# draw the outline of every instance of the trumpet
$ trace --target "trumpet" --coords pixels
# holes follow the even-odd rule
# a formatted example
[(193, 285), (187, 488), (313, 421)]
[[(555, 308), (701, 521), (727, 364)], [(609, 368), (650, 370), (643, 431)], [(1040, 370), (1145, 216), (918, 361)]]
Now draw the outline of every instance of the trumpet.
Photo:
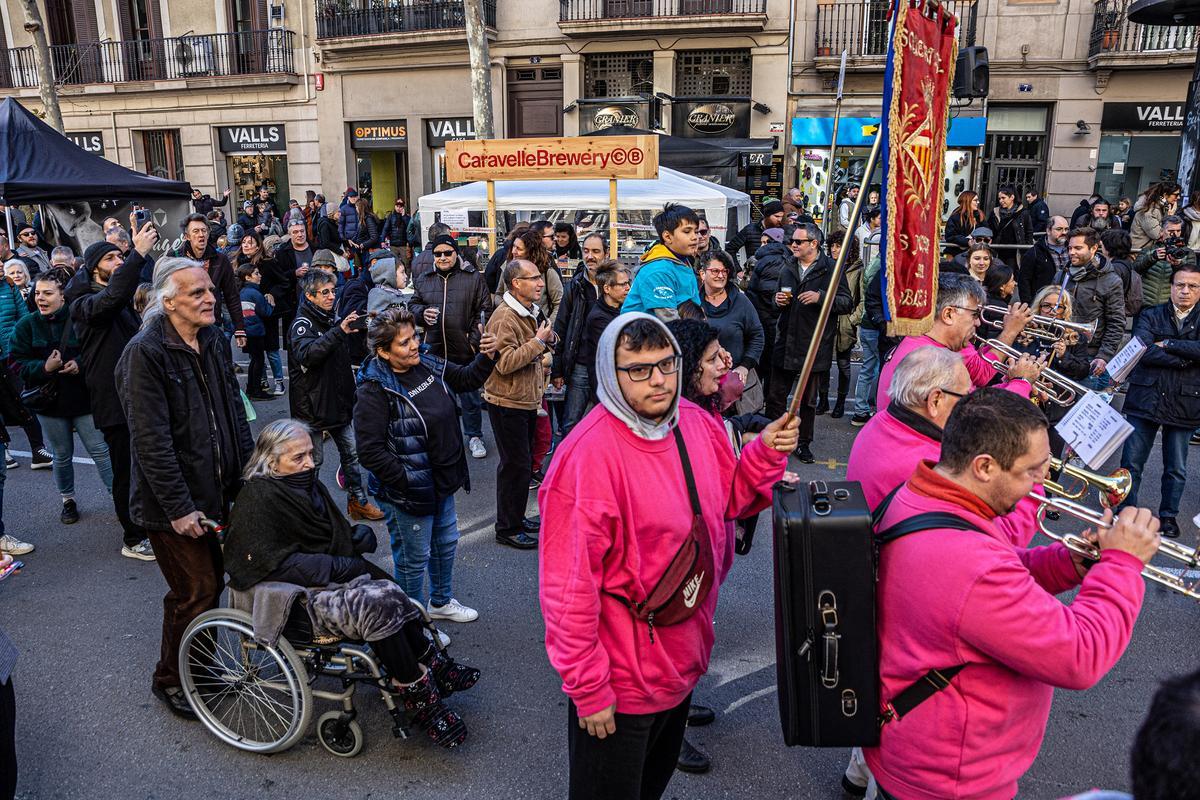
[[(1066, 338), (1069, 333), (1086, 336), (1090, 339), (1094, 337), (1099, 322), (1079, 323), (1047, 316), (1035, 314), (1022, 332), (1028, 336), (1050, 342), (1056, 342)], [(986, 305), (980, 311), (980, 319), (986, 324), (997, 327), (1002, 327), (1008, 307), (996, 305)]]
[[(1047, 396), (1049, 402), (1066, 407), (1071, 405), (1080, 397), (1090, 391), (1087, 387), (1046, 366), (1035, 383), (1035, 388)], [(985, 354), (982, 348), (986, 347), (1014, 360), (1025, 354), (996, 339), (982, 339), (977, 336), (973, 338), (979, 348), (980, 356), (1002, 374), (1008, 375), (1008, 363), (1002, 359), (992, 358)], [(1111, 399), (1111, 390), (1106, 390), (1105, 394)]]
[[(1050, 538), (1063, 543), (1069, 550), (1082, 556), (1089, 561), (1098, 561), (1100, 557), (1100, 548), (1085, 537), (1077, 534), (1061, 534), (1049, 529), (1045, 521), (1046, 511), (1053, 510), (1074, 517), (1099, 530), (1111, 528), (1113, 524), (1106, 520), (1103, 514), (1074, 501), (1030, 492), (1027, 496), (1039, 503), (1037, 522), (1040, 531)], [(1152, 565), (1145, 565), (1141, 573), (1144, 578), (1200, 602), (1200, 580), (1190, 583), (1166, 570)], [(1184, 563), (1187, 569), (1193, 569), (1200, 565), (1200, 554), (1194, 549), (1166, 539), (1160, 541), (1158, 553)], [(1049, 481), (1044, 484), (1049, 491), (1055, 491)]]
[(1055, 457), (1051, 457), (1050, 464), (1052, 469), (1075, 479), (1079, 482), (1076, 488), (1068, 489), (1062, 483), (1047, 479), (1043, 481), (1043, 486), (1054, 494), (1071, 501), (1082, 500), (1088, 493), (1091, 487), (1097, 488), (1101, 505), (1105, 508), (1111, 508), (1120, 504), (1128, 495), (1132, 487), (1132, 479), (1129, 470), (1121, 468), (1106, 476), (1094, 473)]

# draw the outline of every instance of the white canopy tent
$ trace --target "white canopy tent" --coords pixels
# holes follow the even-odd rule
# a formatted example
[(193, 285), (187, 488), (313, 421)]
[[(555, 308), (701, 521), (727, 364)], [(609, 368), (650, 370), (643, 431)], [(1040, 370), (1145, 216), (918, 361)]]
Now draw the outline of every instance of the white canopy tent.
[[(658, 178), (652, 180), (618, 179), (617, 198), (618, 211), (654, 211), (670, 202), (679, 203), (701, 211), (721, 240), (728, 239), (729, 233), (724, 230), (729, 219), (728, 211), (733, 209), (738, 230), (750, 222), (750, 197), (745, 193), (661, 166)], [(604, 179), (590, 180), (524, 180), (495, 182), (496, 212), (526, 212), (536, 210), (607, 211), (609, 207), (609, 181)], [(475, 182), (421, 197), (417, 205), (424, 225), (432, 222), (435, 211), (485, 211), (487, 207), (486, 182)]]

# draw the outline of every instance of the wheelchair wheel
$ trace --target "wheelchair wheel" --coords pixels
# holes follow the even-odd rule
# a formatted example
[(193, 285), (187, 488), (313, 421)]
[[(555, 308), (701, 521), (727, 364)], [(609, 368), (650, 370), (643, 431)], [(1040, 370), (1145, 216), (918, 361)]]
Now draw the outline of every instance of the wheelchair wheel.
[(327, 751), (336, 756), (347, 758), (357, 755), (362, 749), (364, 742), (364, 735), (360, 725), (355, 721), (341, 722), (342, 711), (329, 711), (319, 717), (316, 726), (317, 735), (321, 744)]
[(281, 637), (272, 648), (254, 641), (251, 617), (243, 612), (223, 608), (208, 611), (196, 618), (187, 629), (180, 647), (180, 670), (182, 686), (189, 703), (199, 719), (215, 736), (231, 746), (251, 752), (270, 753), (286, 750), (304, 735), (312, 713), (313, 700), (304, 664), (289, 642)]

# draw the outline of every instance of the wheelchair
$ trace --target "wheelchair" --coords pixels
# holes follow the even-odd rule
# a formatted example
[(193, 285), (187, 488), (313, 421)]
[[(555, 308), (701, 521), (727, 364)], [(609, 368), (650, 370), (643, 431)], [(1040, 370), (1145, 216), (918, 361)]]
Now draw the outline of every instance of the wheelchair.
[[(295, 603), (282, 635), (272, 647), (256, 642), (250, 614), (230, 608), (213, 609), (200, 615), (188, 626), (180, 647), (180, 673), (183, 692), (199, 720), (216, 738), (237, 749), (264, 755), (288, 750), (306, 734), (314, 711), (314, 697), (338, 703), (342, 709), (327, 711), (316, 718), (316, 732), (319, 743), (331, 754), (347, 759), (360, 753), (365, 738), (352, 700), (359, 684), (378, 692), (393, 721), (392, 732), (396, 738), (407, 739), (409, 734), (407, 713), (389, 689), (390, 681), (382, 665), (365, 642), (315, 639), (303, 605)], [(317, 680), (327, 678), (341, 689), (317, 688)], [(433, 631), (427, 618), (425, 628)]]

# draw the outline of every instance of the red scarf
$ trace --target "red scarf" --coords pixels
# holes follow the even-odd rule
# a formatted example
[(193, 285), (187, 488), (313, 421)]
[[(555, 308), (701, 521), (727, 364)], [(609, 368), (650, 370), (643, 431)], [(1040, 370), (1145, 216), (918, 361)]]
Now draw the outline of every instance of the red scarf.
[(993, 519), (999, 515), (983, 500), (964, 487), (933, 470), (934, 461), (922, 460), (908, 482), (908, 487), (917, 494), (927, 497), (946, 500), (988, 520)]

